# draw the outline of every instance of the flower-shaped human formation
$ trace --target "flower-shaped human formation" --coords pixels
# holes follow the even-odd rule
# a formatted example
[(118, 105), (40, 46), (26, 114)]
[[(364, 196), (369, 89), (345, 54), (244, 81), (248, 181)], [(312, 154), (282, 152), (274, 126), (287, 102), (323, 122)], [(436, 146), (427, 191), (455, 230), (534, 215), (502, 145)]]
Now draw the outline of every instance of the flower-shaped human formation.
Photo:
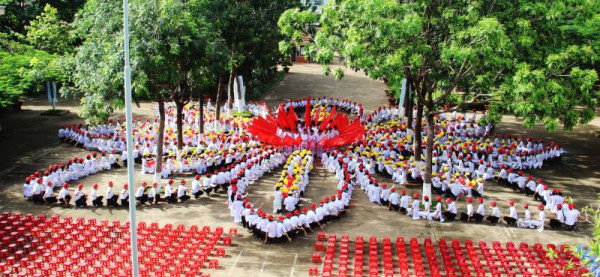
[[(125, 126), (120, 119), (94, 124), (66, 125), (58, 131), (61, 140), (94, 152), (82, 158), (77, 157), (31, 174), (24, 182), (24, 196), (38, 203), (69, 203), (72, 198), (77, 206), (125, 205), (130, 198), (126, 189), (116, 190), (114, 183), (106, 185), (78, 185), (74, 191), (65, 185), (94, 174), (120, 167), (122, 162), (139, 162), (142, 173), (154, 173), (157, 160), (162, 159), (159, 175), (168, 181), (137, 185), (136, 194), (130, 197), (141, 204), (150, 203), (187, 201), (189, 197), (210, 197), (211, 193), (227, 193), (231, 216), (262, 238), (273, 239), (286, 235), (291, 236), (309, 231), (347, 213), (354, 190), (363, 189), (371, 202), (408, 215), (414, 219), (451, 220), (459, 214), (457, 203), (465, 204), (467, 210), (462, 217), (467, 221), (482, 221), (485, 216), (494, 224), (501, 219), (500, 206), (507, 205), (509, 210), (504, 219), (508, 224), (543, 229), (546, 211), (555, 214), (549, 225), (555, 227), (562, 224), (572, 227), (577, 219), (575, 206), (561, 190), (551, 188), (541, 179), (525, 173), (545, 165), (560, 162), (563, 152), (561, 145), (537, 139), (491, 134), (491, 126), (478, 125), (475, 114), (443, 114), (435, 118), (433, 152), (432, 185), (437, 195), (430, 199), (408, 193), (410, 183), (422, 184), (425, 167), (414, 155), (414, 122), (407, 122), (394, 107), (381, 107), (365, 116), (361, 105), (352, 101), (326, 98), (286, 100), (272, 116), (264, 103), (250, 103), (247, 108), (255, 117), (251, 119), (235, 118), (215, 119), (212, 105), (207, 105), (208, 115), (204, 118), (205, 133), (199, 133), (198, 106), (188, 105), (183, 110), (182, 144), (178, 145), (175, 106), (169, 103), (166, 107), (164, 155), (157, 158), (158, 140), (156, 134), (159, 121), (155, 119), (139, 119), (134, 121), (134, 161), (126, 161)], [(541, 203), (538, 216), (531, 216), (527, 209), (518, 214), (513, 200), (508, 199), (499, 203), (492, 201), (486, 207), (484, 186), (492, 184), (494, 180), (514, 191), (528, 194)], [(337, 192), (329, 196), (322, 196), (312, 204), (301, 198), (308, 186), (312, 167), (319, 163), (338, 178)], [(281, 175), (274, 188), (272, 213), (254, 205), (248, 198), (248, 189), (265, 174), (280, 170)], [(390, 177), (394, 184), (379, 183), (378, 176)], [(178, 184), (168, 179), (174, 176), (184, 178)], [(473, 197), (479, 197), (477, 210), (472, 206)], [(421, 132), (426, 135), (427, 127), (424, 122)], [(191, 175), (195, 177), (189, 181), (184, 179)], [(126, 185), (116, 184), (120, 188)]]
[(359, 139), (365, 133), (365, 129), (358, 117), (352, 121), (343, 113), (336, 113), (337, 105), (333, 106), (332, 110), (328, 110), (320, 105), (313, 110), (310, 97), (305, 100), (304, 115), (302, 119), (298, 118), (293, 105), (289, 105), (287, 113), (283, 104), (280, 105), (276, 116), (269, 115), (265, 117), (258, 117), (252, 120), (248, 128), (248, 132), (254, 135), (256, 139), (262, 142), (277, 146), (300, 147), (304, 149), (329, 148), (347, 145)]

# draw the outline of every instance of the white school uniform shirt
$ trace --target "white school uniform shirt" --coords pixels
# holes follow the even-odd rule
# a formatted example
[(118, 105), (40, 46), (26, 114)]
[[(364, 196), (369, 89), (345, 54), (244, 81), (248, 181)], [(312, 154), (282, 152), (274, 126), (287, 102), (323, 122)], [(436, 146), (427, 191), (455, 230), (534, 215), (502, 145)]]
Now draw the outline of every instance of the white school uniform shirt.
[(395, 192), (393, 193), (389, 196), (389, 200), (392, 205), (398, 205), (400, 196), (399, 195), (399, 194)]
[(498, 207), (493, 207), (491, 215), (497, 217), (501, 217), (501, 213)]
[(296, 202), (294, 198), (295, 197), (289, 196), (284, 199), (284, 203), (285, 207), (288, 212), (293, 212), (295, 209)]
[(69, 194), (67, 189), (63, 187), (60, 191), (58, 197), (58, 199), (62, 199), (66, 197)]
[(97, 199), (97, 189), (93, 188), (92, 187), (90, 194), (91, 200), (93, 201)]
[(200, 181), (196, 180), (194, 180), (193, 182), (192, 180), (191, 193), (193, 194), (197, 193), (200, 189), (201, 183), (200, 185)]
[(24, 196), (28, 198), (32, 196), (32, 193), (33, 189), (31, 185), (27, 183), (26, 182), (23, 186), (23, 188)]
[(412, 219), (418, 219), (420, 218), (419, 213), (420, 204), (420, 200), (416, 199), (413, 201), (412, 208)]
[(574, 224), (578, 221), (578, 217), (580, 213), (577, 209), (572, 209), (574, 210), (570, 210), (565, 213), (565, 224), (570, 226)]
[(510, 215), (509, 215), (511, 218), (518, 219), (518, 215), (515, 207), (513, 206), (512, 205), (509, 209), (510, 211)]
[(400, 207), (402, 207), (406, 209), (408, 208), (409, 204), (409, 198), (411, 198), (407, 195), (403, 195), (400, 199)]
[(149, 198), (154, 198), (156, 195), (156, 188), (154, 187), (152, 187), (149, 192), (148, 195)]
[(477, 213), (484, 216), (485, 214), (485, 205), (482, 203), (483, 204), (479, 204), (477, 209)]
[(466, 207), (467, 209), (467, 215), (472, 216), (473, 214), (473, 205), (470, 203), (468, 203)]
[(76, 201), (80, 199), (84, 194), (82, 190), (78, 189), (77, 188), (74, 192), (73, 197), (74, 201)]
[(109, 199), (113, 197), (112, 187), (109, 186), (106, 191), (106, 195), (105, 193), (107, 199)]
[(53, 193), (53, 191), (51, 187), (48, 187), (45, 189), (44, 198), (51, 197), (52, 197)]
[(143, 187), (139, 187), (135, 194), (135, 197), (142, 197), (143, 193), (144, 195), (145, 187), (141, 186)]
[(178, 187), (177, 194), (178, 198), (184, 196), (187, 189), (185, 186), (181, 185)]
[(170, 184), (167, 184), (165, 187), (165, 197), (170, 197), (172, 194), (172, 188)]
[(564, 223), (565, 219), (565, 218), (564, 214), (562, 210), (558, 210), (556, 213), (556, 218), (559, 222)]
[(457, 214), (457, 210), (455, 202), (451, 202), (448, 206), (449, 213), (450, 212), (454, 214)]
[(124, 200), (125, 199), (129, 196), (128, 191), (129, 190), (123, 189), (122, 190), (120, 194), (120, 199)]

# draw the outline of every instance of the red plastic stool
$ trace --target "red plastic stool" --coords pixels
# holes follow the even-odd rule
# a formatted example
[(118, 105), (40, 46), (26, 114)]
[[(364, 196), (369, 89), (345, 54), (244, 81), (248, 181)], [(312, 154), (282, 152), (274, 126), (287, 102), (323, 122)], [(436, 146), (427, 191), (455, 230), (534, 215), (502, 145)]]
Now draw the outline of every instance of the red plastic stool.
[(216, 255), (216, 257), (224, 257), (225, 255), (225, 249), (223, 248), (217, 248)]
[(315, 245), (315, 251), (323, 251), (324, 247), (322, 242), (318, 241)]
[(218, 260), (214, 259), (211, 259), (209, 262), (209, 269), (213, 269), (211, 268), (218, 269), (219, 267), (219, 265)]
[(319, 253), (315, 253), (314, 255), (313, 253), (312, 259), (312, 263), (320, 263), (322, 262), (321, 257)]
[(230, 228), (229, 233), (230, 236), (237, 236), (237, 228)]
[(231, 237), (224, 237), (223, 240), (223, 245), (226, 246), (231, 246)]
[(319, 271), (317, 267), (315, 266), (313, 266), (309, 268), (309, 276), (319, 276)]

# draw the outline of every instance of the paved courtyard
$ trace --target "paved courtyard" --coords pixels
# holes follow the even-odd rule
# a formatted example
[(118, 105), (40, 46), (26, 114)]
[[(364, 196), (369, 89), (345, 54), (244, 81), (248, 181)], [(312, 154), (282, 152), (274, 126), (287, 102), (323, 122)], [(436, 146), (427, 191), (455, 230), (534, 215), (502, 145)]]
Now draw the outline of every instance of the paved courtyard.
[[(4, 211), (117, 220), (128, 220), (128, 212), (124, 209), (92, 208), (83, 209), (39, 206), (22, 199), (22, 181), (30, 173), (75, 156), (81, 157), (89, 152), (58, 143), (57, 130), (61, 125), (82, 121), (76, 117), (77, 101), (60, 102), (58, 107), (70, 110), (72, 114), (62, 117), (43, 117), (38, 114), (50, 107), (43, 99), (26, 101), (23, 112), (3, 115), (0, 135), (3, 157), (0, 161), (0, 211)], [(192, 225), (222, 226), (227, 229), (231, 227), (238, 227), (240, 235), (234, 239), (234, 246), (221, 263), (221, 269), (209, 271), (212, 276), (307, 276), (317, 232), (288, 243), (266, 245), (254, 238), (233, 222), (226, 207), (227, 201), (225, 194), (218, 194), (181, 204), (139, 208), (137, 214), (138, 221)], [(556, 231), (548, 230), (541, 234), (535, 231), (482, 224), (444, 223), (412, 220), (370, 203), (363, 191), (357, 190), (354, 194), (355, 208), (341, 220), (327, 224), (324, 231), (340, 234), (375, 236), (431, 238), (464, 239), (493, 241), (538, 242), (585, 244), (592, 234), (591, 226), (582, 224), (577, 232)], [(551, 166), (535, 173), (573, 198), (580, 209), (589, 204), (599, 205), (597, 197), (600, 190), (600, 164), (597, 157), (600, 153), (599, 140), (592, 132), (600, 129), (600, 120), (596, 119), (590, 125), (578, 127), (573, 132), (559, 131), (549, 134), (539, 127), (527, 131), (515, 118), (506, 116), (501, 124), (497, 126), (496, 132), (543, 138), (561, 143), (565, 150), (564, 164)], [(381, 105), (387, 104), (383, 83), (370, 80), (361, 73), (347, 70), (345, 78), (339, 81), (321, 75), (320, 66), (313, 64), (295, 64), (289, 73), (264, 99), (270, 105), (275, 105), (285, 99), (323, 96), (348, 99), (362, 103), (366, 111), (370, 111)], [(301, 204), (335, 193), (336, 177), (322, 169), (317, 162), (306, 193)], [(265, 202), (265, 211), (270, 211), (273, 194), (272, 190), (278, 174), (278, 170), (260, 179), (249, 192), (249, 200)], [(486, 188), (486, 198), (502, 203), (503, 212), (508, 213), (505, 200), (514, 199), (518, 204), (530, 200), (503, 187), (495, 186), (490, 183)], [(81, 181), (88, 186), (94, 183), (105, 184), (110, 180), (114, 180), (118, 189), (127, 180), (124, 168), (115, 171), (93, 175)], [(143, 102), (139, 108), (134, 108), (135, 116), (151, 116), (153, 104)], [(152, 180), (151, 175), (136, 175), (136, 183)], [(383, 182), (392, 183), (382, 177), (377, 177)]]

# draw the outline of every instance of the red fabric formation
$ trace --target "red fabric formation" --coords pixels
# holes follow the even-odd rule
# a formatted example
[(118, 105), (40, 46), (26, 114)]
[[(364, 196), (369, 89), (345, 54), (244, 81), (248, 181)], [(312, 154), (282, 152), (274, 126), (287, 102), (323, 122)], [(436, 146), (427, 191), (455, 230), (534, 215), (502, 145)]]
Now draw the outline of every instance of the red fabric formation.
[[(278, 146), (299, 146), (302, 142), (301, 135), (294, 139), (288, 135), (280, 138), (277, 134), (277, 129), (289, 129), (293, 134), (298, 132), (298, 124), (299, 118), (291, 105), (287, 113), (281, 104), (278, 113), (276, 117), (269, 115), (265, 118), (261, 117), (257, 117), (251, 121), (248, 128), (248, 132), (254, 135), (258, 140), (271, 145)], [(365, 128), (357, 117), (351, 122), (345, 114), (336, 112), (336, 106), (334, 106), (330, 115), (324, 118), (319, 126), (319, 131), (323, 131), (329, 128), (337, 127), (339, 135), (329, 138), (324, 138), (319, 141), (314, 141), (314, 138), (308, 142), (309, 147), (319, 145), (325, 148), (336, 147), (350, 144), (362, 137), (365, 132)], [(309, 129), (311, 125), (311, 103), (308, 97), (304, 117), (306, 125), (306, 129)], [(319, 117), (318, 109), (313, 119), (316, 122)]]

